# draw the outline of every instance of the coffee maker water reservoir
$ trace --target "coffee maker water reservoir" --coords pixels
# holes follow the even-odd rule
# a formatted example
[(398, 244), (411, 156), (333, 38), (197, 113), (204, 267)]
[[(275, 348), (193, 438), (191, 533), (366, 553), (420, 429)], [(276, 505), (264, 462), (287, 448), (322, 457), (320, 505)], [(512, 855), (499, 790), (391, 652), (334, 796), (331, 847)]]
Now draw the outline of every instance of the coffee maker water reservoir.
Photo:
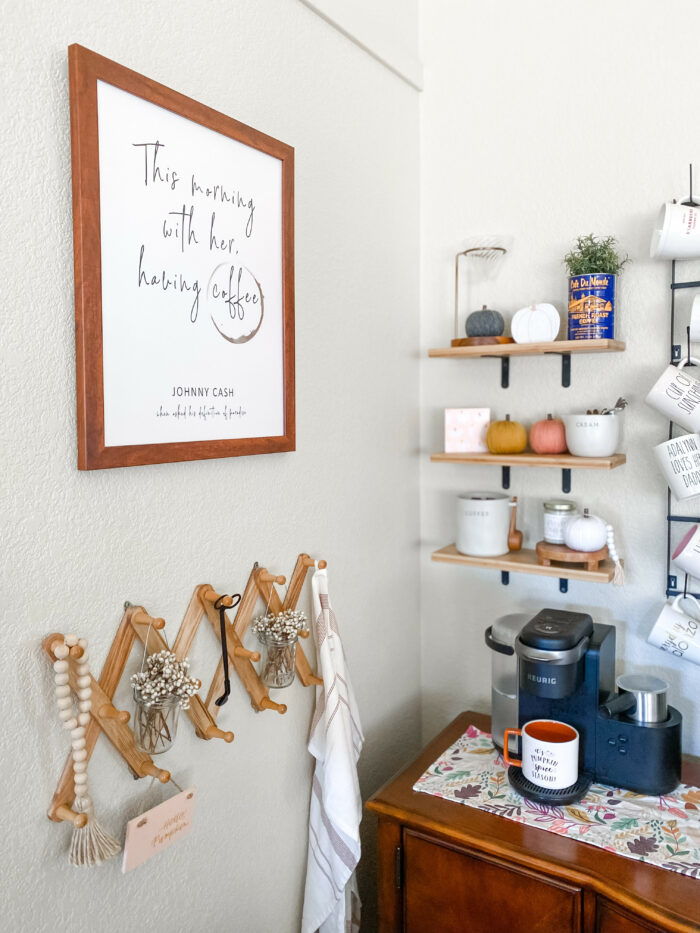
[(514, 646), (516, 638), (531, 616), (524, 613), (515, 613), (501, 617), (485, 630), (485, 642), (492, 651), (491, 669), (492, 673), (491, 705), (492, 719), (492, 739), (495, 746), (502, 750), (504, 731), (518, 722), (518, 669)]

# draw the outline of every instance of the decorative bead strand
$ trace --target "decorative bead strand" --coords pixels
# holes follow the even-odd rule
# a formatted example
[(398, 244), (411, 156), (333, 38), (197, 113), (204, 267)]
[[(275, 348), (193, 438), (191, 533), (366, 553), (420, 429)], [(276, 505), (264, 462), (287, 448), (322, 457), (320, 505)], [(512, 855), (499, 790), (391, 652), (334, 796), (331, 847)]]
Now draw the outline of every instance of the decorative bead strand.
[(619, 556), (615, 544), (614, 530), (612, 524), (606, 524), (606, 535), (609, 554), (615, 565), (615, 570), (613, 580), (614, 585), (624, 585), (624, 570)]
[[(78, 866), (99, 864), (117, 854), (121, 848), (118, 842), (102, 830), (94, 817), (92, 803), (88, 795), (87, 772), (86, 727), (89, 723), (92, 691), (88, 662), (87, 641), (72, 634), (65, 636), (62, 644), (56, 645), (53, 652), (57, 660), (53, 663), (56, 701), (60, 720), (64, 729), (70, 731), (72, 754), (75, 806), (76, 812), (89, 814), (86, 826), (74, 830), (70, 852), (70, 863)], [(69, 675), (71, 650), (74, 646), (83, 649), (76, 666), (77, 712), (73, 709)]]

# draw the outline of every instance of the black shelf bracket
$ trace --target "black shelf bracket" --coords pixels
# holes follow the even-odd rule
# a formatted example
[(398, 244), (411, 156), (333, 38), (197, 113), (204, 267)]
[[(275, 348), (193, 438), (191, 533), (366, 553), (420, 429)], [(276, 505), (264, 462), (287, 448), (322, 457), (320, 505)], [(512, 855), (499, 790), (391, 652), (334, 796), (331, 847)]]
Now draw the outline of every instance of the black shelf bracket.
[(672, 355), (671, 362), (679, 362), (681, 359), (681, 344), (672, 344)]
[(501, 388), (509, 388), (509, 383), (510, 358), (504, 355), (501, 359)]
[(700, 288), (700, 281), (680, 282), (674, 282), (670, 286), (672, 290), (684, 289), (689, 288)]
[(562, 493), (571, 493), (571, 468), (562, 468)]
[(559, 578), (559, 591), (564, 594), (568, 592), (568, 579), (564, 578)]
[(562, 372), (561, 383), (563, 387), (570, 387), (571, 383), (571, 353), (564, 353), (562, 356)]
[(510, 466), (502, 466), (502, 487), (505, 491), (510, 488)]
[(507, 571), (501, 571), (501, 583), (505, 586), (509, 585), (510, 579), (510, 573)]

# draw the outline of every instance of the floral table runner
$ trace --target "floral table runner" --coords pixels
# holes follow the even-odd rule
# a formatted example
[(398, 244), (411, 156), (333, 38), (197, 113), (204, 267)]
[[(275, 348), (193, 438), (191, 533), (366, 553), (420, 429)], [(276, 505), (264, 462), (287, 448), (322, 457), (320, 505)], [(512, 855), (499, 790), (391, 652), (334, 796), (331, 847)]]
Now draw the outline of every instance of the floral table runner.
[(414, 785), (413, 790), (430, 794), (483, 810), (524, 824), (588, 843), (618, 854), (700, 879), (700, 788), (680, 785), (673, 794), (660, 797), (643, 796), (630, 791), (593, 783), (587, 795), (575, 805), (549, 806), (529, 801), (513, 789), (508, 782), (505, 762), (491, 741), (491, 736), (470, 725), (465, 733), (440, 756)]

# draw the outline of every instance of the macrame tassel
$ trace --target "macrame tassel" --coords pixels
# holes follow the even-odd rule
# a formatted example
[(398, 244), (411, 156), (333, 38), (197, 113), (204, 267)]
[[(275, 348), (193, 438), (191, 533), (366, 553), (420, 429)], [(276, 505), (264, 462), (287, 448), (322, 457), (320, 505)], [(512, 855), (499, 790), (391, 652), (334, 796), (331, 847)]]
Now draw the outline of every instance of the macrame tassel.
[(624, 569), (616, 549), (613, 526), (609, 524), (606, 526), (607, 536), (607, 542), (609, 554), (615, 565), (615, 569), (612, 583), (619, 586), (625, 583)]
[(88, 867), (101, 864), (105, 861), (117, 855), (121, 849), (121, 845), (112, 836), (105, 832), (95, 818), (92, 802), (88, 796), (76, 798), (74, 808), (77, 813), (88, 813), (88, 823), (83, 827), (74, 829), (71, 842), (69, 857), (70, 864), (79, 867)]

